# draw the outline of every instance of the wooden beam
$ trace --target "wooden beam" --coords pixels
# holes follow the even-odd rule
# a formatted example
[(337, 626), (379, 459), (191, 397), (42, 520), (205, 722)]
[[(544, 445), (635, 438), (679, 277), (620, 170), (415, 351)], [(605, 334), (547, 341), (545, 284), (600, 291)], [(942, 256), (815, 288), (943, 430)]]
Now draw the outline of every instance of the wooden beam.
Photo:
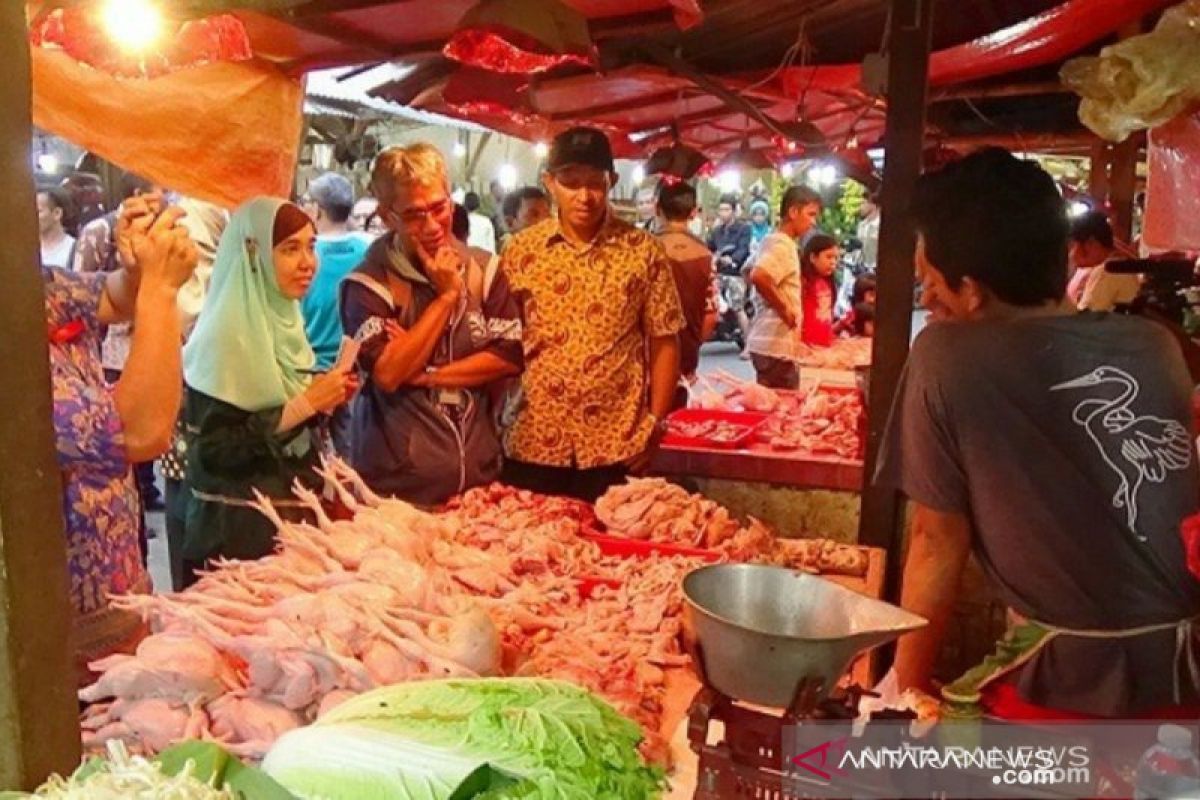
[(1075, 130), (1055, 132), (1024, 132), (1002, 131), (990, 133), (936, 136), (937, 143), (958, 149), (968, 150), (991, 146), (1000, 147), (1020, 152), (1034, 152), (1071, 147), (1088, 148), (1099, 138), (1088, 129), (1080, 128)]
[(0, 215), (6, 222), (5, 246), (0, 249), (0, 273), (6, 277), (0, 296), (0, 362), (6, 366), (0, 389), (0, 451), (6, 458), (0, 473), (0, 789), (32, 789), (52, 772), (69, 773), (78, 763), (80, 748), (76, 686), (70, 642), (70, 609), (60, 474), (55, 451), (43, 281), (40, 273), (29, 145), (32, 138), (31, 105), (31, 74), (24, 3), (0, 3), (0, 48), (5, 54), (5, 80), (0, 83), (0, 177), (7, 189), (0, 197)]
[(469, 183), (473, 176), (483, 153), (485, 149), (493, 137), (493, 131), (485, 131), (482, 134), (479, 142), (473, 154), (471, 154), (465, 166), (465, 170), (464, 181)]
[(1110, 188), (1110, 180), (1109, 171), (1111, 159), (1111, 145), (1107, 142), (1098, 138), (1091, 146), (1089, 176), (1089, 194), (1099, 207), (1104, 207), (1108, 200)]
[[(1127, 243), (1132, 243), (1134, 202), (1137, 183), (1137, 167), (1140, 150), (1146, 139), (1144, 131), (1129, 135), (1123, 142), (1113, 145), (1111, 149), (1110, 186), (1110, 215), (1114, 233), (1117, 238)], [(1142, 21), (1138, 20), (1122, 27), (1118, 35), (1123, 40), (1140, 34), (1143, 30)]]
[(883, 436), (909, 350), (913, 296), (915, 235), (907, 207), (913, 184), (920, 175), (924, 142), (928, 63), (932, 34), (933, 0), (891, 0), (887, 102), (888, 111), (885, 138), (885, 166), (881, 196), (881, 222), (877, 274), (877, 311), (870, 384), (868, 435), (859, 535), (860, 543), (887, 549), (889, 570), (888, 597), (898, 597), (904, 503), (894, 490), (872, 484)]
[(962, 85), (939, 91), (930, 97), (930, 103), (967, 99), (975, 100), (1059, 94), (1066, 94), (1071, 91), (1059, 81), (1042, 81), (988, 86)]
[(1111, 171), (1109, 204), (1113, 232), (1118, 239), (1126, 243), (1132, 243), (1133, 231), (1134, 203), (1137, 185), (1137, 169), (1144, 133), (1139, 132), (1131, 135), (1124, 141), (1111, 147)]

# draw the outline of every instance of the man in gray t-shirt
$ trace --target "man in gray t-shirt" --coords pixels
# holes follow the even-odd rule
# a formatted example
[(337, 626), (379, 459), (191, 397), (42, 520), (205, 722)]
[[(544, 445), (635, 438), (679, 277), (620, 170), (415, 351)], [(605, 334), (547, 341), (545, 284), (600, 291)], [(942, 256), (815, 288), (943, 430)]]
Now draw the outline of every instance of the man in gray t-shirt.
[[(904, 685), (925, 685), (968, 550), (976, 554), (1006, 603), (1021, 615), (1062, 630), (1001, 681), (1013, 682), (1023, 699), (1057, 709), (1107, 716), (1123, 716), (1197, 700), (1195, 679), (1185, 667), (1192, 646), (1188, 621), (1200, 613), (1200, 586), (1186, 568), (1179, 523), (1200, 505), (1200, 477), (1190, 427), (1191, 383), (1178, 346), (1165, 329), (1145, 320), (1097, 313), (1074, 314), (1063, 303), (1067, 228), (1061, 200), (1046, 173), (1001, 151), (983, 151), (920, 181), (915, 206), (920, 236), (916, 260), (934, 322), (916, 340), (888, 426), (876, 481), (904, 492), (917, 506), (901, 602), (932, 620), (929, 630), (902, 640), (895, 665)], [(1131, 636), (1129, 630), (1154, 625), (1158, 630)]]

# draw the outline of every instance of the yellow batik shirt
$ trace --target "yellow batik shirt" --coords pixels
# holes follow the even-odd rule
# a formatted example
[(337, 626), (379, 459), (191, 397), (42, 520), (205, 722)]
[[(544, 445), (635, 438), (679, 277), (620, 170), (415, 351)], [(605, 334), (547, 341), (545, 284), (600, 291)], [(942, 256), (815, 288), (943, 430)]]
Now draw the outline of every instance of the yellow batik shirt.
[(515, 235), (504, 251), (501, 265), (522, 308), (524, 365), (521, 389), (506, 415), (505, 448), (508, 456), (519, 461), (552, 466), (591, 468), (615, 464), (642, 451), (654, 427), (649, 415), (648, 339), (677, 334), (685, 325), (670, 265), (658, 240), (610, 214), (597, 236), (587, 245), (572, 244), (561, 233), (557, 219), (551, 218)]

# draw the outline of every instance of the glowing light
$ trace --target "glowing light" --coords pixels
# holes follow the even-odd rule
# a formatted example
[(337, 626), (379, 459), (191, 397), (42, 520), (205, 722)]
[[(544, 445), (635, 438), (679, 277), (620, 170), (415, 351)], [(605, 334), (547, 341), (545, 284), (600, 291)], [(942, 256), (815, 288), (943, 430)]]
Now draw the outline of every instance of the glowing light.
[(544, 141), (537, 141), (534, 146), (534, 151), (535, 155), (539, 160), (544, 159), (549, 155), (549, 147)]
[(819, 187), (829, 187), (836, 183), (840, 177), (836, 168), (830, 164), (823, 164), (810, 169), (809, 174), (811, 180)]
[(1071, 201), (1068, 207), (1069, 216), (1074, 217), (1079, 217), (1088, 213), (1091, 209), (1089, 205), (1081, 201)]
[(780, 167), (780, 174), (785, 178), (792, 178), (795, 172), (795, 167), (793, 163), (789, 162), (785, 162)]
[(155, 46), (164, 35), (165, 22), (161, 11), (157, 5), (147, 0), (106, 0), (101, 10), (103, 24), (109, 37), (122, 49), (134, 53), (146, 52)]
[(717, 182), (723, 192), (731, 193), (741, 190), (741, 175), (739, 171), (735, 169), (728, 169), (721, 172), (717, 178)]
[(645, 167), (640, 162), (633, 167), (631, 178), (635, 186), (640, 186), (645, 181), (646, 177)]
[(504, 190), (510, 191), (516, 188), (518, 177), (517, 168), (511, 164), (505, 163), (500, 166), (497, 172), (497, 179)]
[(460, 158), (465, 157), (467, 153), (467, 149), (465, 145), (461, 142), (455, 142), (453, 148), (453, 152), (455, 157)]
[(59, 168), (59, 161), (57, 157), (52, 154), (42, 154), (37, 157), (36, 162), (38, 168), (41, 172), (48, 173), (56, 173)]

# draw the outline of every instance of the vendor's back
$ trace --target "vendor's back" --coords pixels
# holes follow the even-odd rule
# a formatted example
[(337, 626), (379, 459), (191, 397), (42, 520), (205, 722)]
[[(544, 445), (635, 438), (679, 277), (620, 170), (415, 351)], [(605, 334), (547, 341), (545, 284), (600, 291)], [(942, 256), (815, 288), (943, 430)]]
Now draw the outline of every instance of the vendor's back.
[[(968, 515), (975, 531), (975, 552), (999, 586), (1004, 600), (1021, 613), (1047, 623), (1074, 629), (1116, 630), (1186, 619), (1200, 613), (1200, 587), (1186, 568), (1179, 522), (1197, 509), (1200, 486), (1190, 420), (1191, 383), (1177, 345), (1166, 330), (1145, 320), (1109, 314), (1088, 313), (997, 321), (933, 324), (917, 338), (901, 389), (877, 478), (933, 509)], [(1130, 639), (1059, 637), (1022, 672), (1021, 681), (1029, 699), (1087, 713), (1120, 714), (1172, 703), (1176, 650), (1174, 629)], [(1196, 700), (1196, 693), (1186, 686), (1184, 700)]]

